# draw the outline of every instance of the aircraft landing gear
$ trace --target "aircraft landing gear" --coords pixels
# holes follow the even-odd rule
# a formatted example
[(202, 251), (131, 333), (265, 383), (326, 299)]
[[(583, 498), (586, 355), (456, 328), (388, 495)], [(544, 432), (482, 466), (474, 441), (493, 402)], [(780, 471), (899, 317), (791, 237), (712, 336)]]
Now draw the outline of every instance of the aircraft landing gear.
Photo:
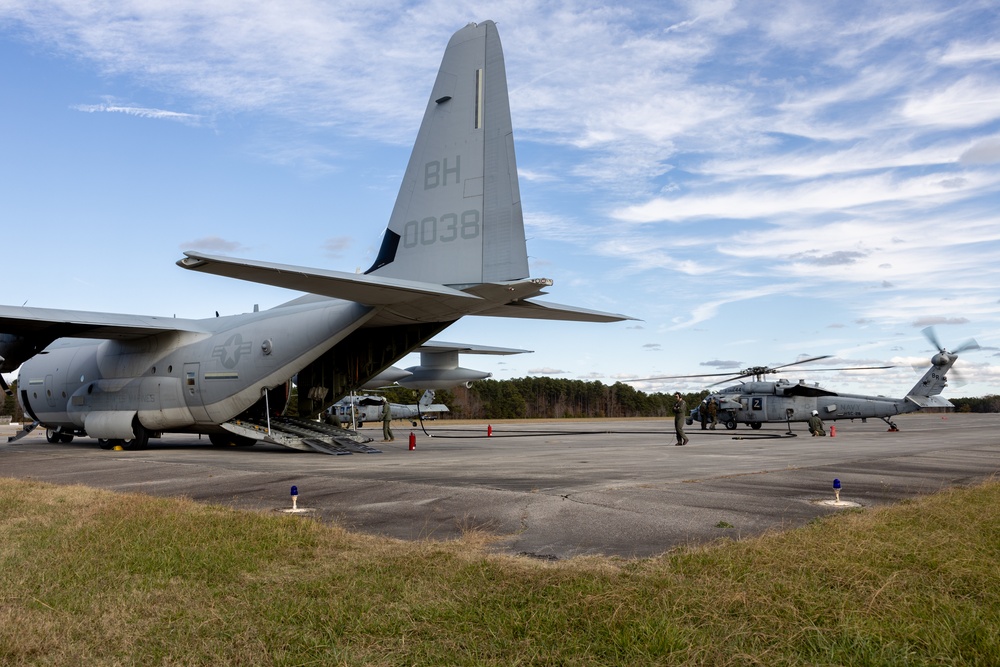
[(47, 428), (46, 431), (46, 441), (51, 444), (63, 443), (66, 444), (71, 443), (74, 438), (73, 433), (65, 433), (57, 429)]
[(897, 426), (890, 418), (886, 417), (880, 417), (889, 427), (888, 432), (898, 432), (899, 430)]
[(133, 438), (125, 439), (108, 439), (98, 438), (98, 444), (101, 449), (108, 450), (119, 448), (126, 450), (136, 450), (145, 449), (148, 444), (150, 433), (141, 424), (136, 416), (133, 420), (132, 431), (133, 429)]
[(760, 422), (750, 422), (749, 424), (750, 428), (754, 430), (758, 430), (762, 428), (762, 423)]
[(737, 427), (737, 423), (735, 419), (731, 418), (724, 422), (726, 429), (731, 430), (735, 430)]

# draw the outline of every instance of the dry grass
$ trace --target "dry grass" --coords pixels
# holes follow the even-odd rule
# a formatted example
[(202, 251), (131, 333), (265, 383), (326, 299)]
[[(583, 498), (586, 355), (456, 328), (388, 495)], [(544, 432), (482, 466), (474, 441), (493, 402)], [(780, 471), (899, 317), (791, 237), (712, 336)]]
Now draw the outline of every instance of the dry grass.
[(1000, 484), (951, 491), (895, 507), (832, 517), (802, 529), (745, 541), (676, 551), (651, 560), (584, 558), (552, 564), (488, 553), (490, 536), (472, 531), (456, 542), (405, 542), (360, 535), (299, 517), (261, 515), (183, 501), (0, 479), (0, 665), (156, 664), (395, 665), (412, 664), (507, 665), (694, 664), (719, 665), (1000, 665)]

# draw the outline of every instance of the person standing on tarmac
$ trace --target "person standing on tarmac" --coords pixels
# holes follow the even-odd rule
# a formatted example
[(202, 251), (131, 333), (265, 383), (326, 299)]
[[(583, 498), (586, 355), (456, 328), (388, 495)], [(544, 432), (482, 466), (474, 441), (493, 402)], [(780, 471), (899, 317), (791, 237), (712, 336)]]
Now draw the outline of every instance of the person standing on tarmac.
[(708, 422), (708, 404), (707, 400), (703, 400), (702, 404), (698, 407), (699, 419), (701, 426), (701, 430), (706, 430)]
[(816, 410), (813, 410), (809, 419), (808, 420), (809, 431), (813, 437), (826, 435), (823, 423)]
[(395, 440), (391, 429), (391, 408), (387, 398), (383, 398), (383, 410), (382, 414), (383, 434), (383, 441), (387, 442)]
[(675, 401), (673, 405), (674, 415), (675, 432), (677, 441), (675, 446), (682, 446), (688, 443), (689, 439), (684, 432), (684, 422), (686, 414), (686, 403), (679, 392), (675, 392)]
[(715, 430), (718, 422), (717, 414), (718, 412), (718, 405), (714, 397), (713, 397), (708, 400), (707, 411), (710, 424), (710, 429)]

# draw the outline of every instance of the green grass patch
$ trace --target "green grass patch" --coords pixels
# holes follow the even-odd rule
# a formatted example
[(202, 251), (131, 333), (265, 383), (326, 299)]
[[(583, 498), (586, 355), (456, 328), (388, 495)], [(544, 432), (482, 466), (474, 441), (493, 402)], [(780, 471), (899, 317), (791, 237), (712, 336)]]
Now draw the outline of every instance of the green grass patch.
[(455, 542), (405, 542), (354, 534), (310, 519), (245, 512), (179, 500), (0, 479), (0, 665), (252, 665), (1000, 665), (1000, 483), (945, 492), (893, 507), (831, 516), (798, 530), (680, 550), (649, 559), (584, 558), (552, 563), (490, 553), (488, 536), (474, 532)]

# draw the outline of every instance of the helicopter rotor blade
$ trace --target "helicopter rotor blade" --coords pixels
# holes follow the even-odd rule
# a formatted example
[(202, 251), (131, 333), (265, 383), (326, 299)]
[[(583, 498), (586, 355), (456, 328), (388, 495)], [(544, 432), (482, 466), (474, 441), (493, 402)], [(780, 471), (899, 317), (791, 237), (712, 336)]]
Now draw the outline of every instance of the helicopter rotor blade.
[(956, 368), (952, 367), (949, 371), (947, 376), (952, 386), (958, 387), (963, 386), (969, 383), (966, 377), (959, 371)]
[(885, 366), (850, 367), (832, 368), (811, 368), (807, 370), (810, 372), (839, 371), (858, 370), (865, 370), (888, 369), (896, 367), (891, 365), (887, 365)]
[(706, 385), (710, 387), (741, 379), (754, 375), (752, 372), (747, 374), (742, 374), (734, 376)]
[(667, 376), (661, 376), (624, 380), (624, 382), (631, 382), (650, 381), (670, 379), (684, 379), (691, 378), (712, 377), (725, 375), (729, 375), (731, 373), (711, 373), (709, 374), (681, 375)]
[(933, 326), (929, 326), (921, 330), (923, 334), (927, 339), (939, 352), (944, 352), (945, 348), (941, 345), (937, 337)]
[(970, 350), (977, 350), (981, 349), (980, 345), (978, 344), (976, 340), (971, 338), (952, 351), (952, 354), (958, 354)]
[[(723, 379), (712, 383), (706, 386), (714, 386), (745, 378), (781, 372), (781, 369), (832, 357), (834, 355), (822, 355), (774, 367), (758, 367), (748, 368), (738, 373), (709, 373), (689, 375), (659, 376), (626, 380), (626, 382), (655, 381), (659, 380), (676, 379), (705, 378), (727, 376)], [(894, 368), (894, 366), (869, 366), (861, 367), (824, 368), (819, 369), (809, 368), (809, 372), (816, 371), (820, 372), (850, 370), (870, 370)]]
[(785, 368), (791, 366), (802, 364), (823, 359), (831, 358), (833, 355), (822, 355), (793, 362), (775, 367), (769, 370), (768, 372), (774, 372), (781, 368)]

